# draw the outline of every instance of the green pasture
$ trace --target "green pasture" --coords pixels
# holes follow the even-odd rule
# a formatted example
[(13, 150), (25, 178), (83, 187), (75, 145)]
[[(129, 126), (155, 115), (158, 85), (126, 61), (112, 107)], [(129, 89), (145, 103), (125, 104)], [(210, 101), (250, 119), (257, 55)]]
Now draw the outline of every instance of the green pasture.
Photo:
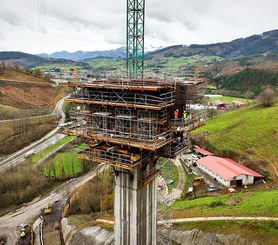
[(203, 133), (205, 140), (209, 143), (211, 147), (218, 151), (233, 151), (244, 154), (248, 153), (248, 156), (255, 159), (264, 159), (271, 162), (277, 166), (278, 146), (277, 148), (278, 136), (278, 100), (272, 107), (264, 107), (259, 105), (255, 105), (243, 108), (220, 115), (207, 121), (205, 125), (193, 131), (192, 134)]
[(44, 171), (44, 175), (51, 177), (61, 178), (65, 178), (74, 176), (78, 174), (83, 171), (83, 159), (76, 158), (75, 155), (77, 153), (86, 147), (86, 146), (85, 142), (69, 152), (65, 152), (54, 155), (56, 156), (50, 160), (45, 164)]
[(272, 190), (270, 191), (259, 191), (241, 192), (237, 193), (218, 196), (206, 197), (189, 200), (177, 201), (172, 205), (172, 209), (176, 211), (184, 211), (184, 217), (191, 217), (208, 216), (212, 217), (217, 216), (268, 216), (266, 217), (277, 216), (278, 212), (278, 190)]
[(45, 156), (59, 147), (64, 144), (69, 142), (75, 138), (74, 136), (68, 136), (64, 138), (63, 138), (56, 143), (52, 145), (51, 145), (42, 151), (36, 154), (32, 157), (32, 162), (37, 162), (37, 161)]

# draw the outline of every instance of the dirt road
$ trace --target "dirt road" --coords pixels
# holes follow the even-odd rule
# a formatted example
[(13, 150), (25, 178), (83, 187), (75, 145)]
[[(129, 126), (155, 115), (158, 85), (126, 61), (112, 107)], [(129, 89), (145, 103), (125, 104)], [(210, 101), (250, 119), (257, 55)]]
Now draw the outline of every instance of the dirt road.
[(184, 190), (185, 186), (185, 171), (179, 159), (179, 157), (178, 157), (173, 160), (173, 163), (177, 166), (179, 175), (178, 180), (178, 182), (176, 188), (173, 188), (171, 192), (170, 194), (169, 192), (170, 198), (173, 201), (180, 197), (180, 196)]
[[(59, 200), (66, 202), (67, 198), (72, 194), (74, 190), (78, 188), (88, 181), (96, 176), (98, 170), (95, 170), (90, 172), (85, 175), (75, 179), (70, 180), (64, 183), (45, 197), (37, 198), (27, 205), (22, 207), (15, 211), (0, 217), (0, 237), (5, 238), (6, 236), (7, 244), (15, 244), (18, 237), (18, 233), (17, 226), (23, 223), (28, 223), (32, 222), (35, 218), (39, 216), (42, 208), (46, 207), (49, 203), (51, 204)], [(107, 166), (105, 165), (98, 165), (99, 172), (103, 171)]]

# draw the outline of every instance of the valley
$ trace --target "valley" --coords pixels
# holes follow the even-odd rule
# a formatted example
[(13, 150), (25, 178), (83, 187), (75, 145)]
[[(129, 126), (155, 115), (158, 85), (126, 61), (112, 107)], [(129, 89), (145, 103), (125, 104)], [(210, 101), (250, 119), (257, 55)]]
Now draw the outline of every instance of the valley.
[[(149, 84), (141, 84), (141, 80), (124, 80), (126, 65), (124, 49), (95, 52), (55, 53), (53, 57), (46, 55), (37, 56), (16, 52), (0, 52), (0, 191), (0, 244), (15, 244), (18, 238), (18, 225), (25, 223), (32, 226), (44, 208), (59, 203), (63, 212), (63, 221), (73, 225), (63, 239), (70, 244), (76, 244), (75, 236), (81, 236), (81, 230), (94, 228), (113, 231), (111, 223), (115, 215), (114, 205), (114, 185), (118, 175), (125, 175), (128, 171), (116, 169), (119, 165), (112, 162), (122, 158), (126, 161), (135, 161), (143, 149), (132, 151), (132, 147), (146, 137), (157, 137), (150, 134), (159, 128), (165, 131), (165, 121), (169, 123), (174, 145), (179, 153), (174, 156), (160, 155), (155, 171), (144, 179), (144, 186), (153, 180), (156, 196), (164, 193), (158, 202), (158, 228), (167, 221), (171, 222), (172, 234), (178, 234), (175, 241), (179, 241), (183, 235), (179, 231), (189, 231), (193, 234), (201, 234), (198, 241), (197, 235), (192, 242), (204, 242), (204, 238), (217, 239), (232, 240), (248, 244), (274, 244), (277, 233), (278, 147), (278, 107), (277, 94), (278, 82), (277, 29), (261, 34), (229, 42), (204, 45), (178, 45), (162, 48), (146, 54), (145, 59), (146, 74), (150, 76)], [(220, 157), (232, 159), (264, 176), (258, 183), (235, 185), (234, 191), (204, 174), (195, 163), (206, 157), (196, 151), (196, 145)], [(155, 93), (166, 88), (172, 92), (165, 79), (184, 80), (191, 97), (187, 111), (177, 111), (179, 104), (170, 104), (177, 107), (166, 112), (162, 110), (164, 104)], [(269, 105), (262, 104), (257, 98), (267, 89), (272, 89), (274, 97)], [(142, 108), (148, 106), (143, 98), (153, 88), (147, 100), (153, 110), (131, 111), (136, 109), (136, 101)], [(102, 164), (97, 167), (97, 156), (103, 160), (104, 150), (110, 167)], [(138, 130), (140, 123), (148, 125), (140, 133), (132, 134), (132, 130)], [(135, 137), (134, 142), (125, 143), (123, 137)], [(163, 133), (156, 140), (163, 141), (169, 136)], [(123, 135), (119, 145), (115, 144), (119, 133)], [(217, 188), (212, 190), (207, 187), (215, 183)], [(75, 99), (80, 105), (70, 105)], [(177, 100), (183, 101), (182, 91)], [(225, 102), (222, 108), (216, 101)], [(91, 128), (99, 132), (95, 136)], [(190, 159), (187, 164), (180, 160)], [(152, 147), (144, 142), (143, 147)], [(137, 96), (138, 101), (129, 99)], [(106, 133), (105, 141), (100, 143)], [(114, 112), (113, 107), (120, 106)], [(162, 153), (155, 149), (157, 155)], [(156, 110), (161, 110), (156, 116)]]

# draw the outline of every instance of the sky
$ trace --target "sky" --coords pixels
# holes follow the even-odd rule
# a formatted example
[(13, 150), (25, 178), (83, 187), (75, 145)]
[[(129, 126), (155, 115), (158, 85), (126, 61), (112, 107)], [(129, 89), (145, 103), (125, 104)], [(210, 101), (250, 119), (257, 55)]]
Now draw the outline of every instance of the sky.
[[(33, 54), (44, 53), (51, 53), (65, 50), (71, 52), (79, 50), (85, 51), (108, 50), (125, 46), (126, 16), (126, 0), (0, 0), (0, 51), (20, 51)], [(278, 28), (278, 0), (146, 0), (145, 6), (146, 10), (145, 21), (145, 45), (147, 49), (151, 47), (162, 47), (179, 44), (204, 44), (229, 41), (239, 38), (261, 33)]]

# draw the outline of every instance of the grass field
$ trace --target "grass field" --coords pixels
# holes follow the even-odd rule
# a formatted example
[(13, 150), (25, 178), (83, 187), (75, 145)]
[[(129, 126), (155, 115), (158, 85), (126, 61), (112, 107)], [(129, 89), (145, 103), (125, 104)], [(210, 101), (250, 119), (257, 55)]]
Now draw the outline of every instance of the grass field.
[(208, 98), (213, 101), (218, 100), (219, 100), (230, 103), (233, 101), (239, 101), (247, 103), (249, 103), (253, 101), (250, 99), (241, 98), (237, 97), (224, 96), (218, 97), (219, 96), (213, 97), (214, 96)]
[(273, 190), (271, 191), (264, 191), (242, 192), (226, 195), (209, 197), (205, 197), (192, 200), (176, 201), (172, 206), (172, 210), (174, 210), (174, 214), (175, 218), (190, 217), (199, 217), (206, 216), (204, 217), (225, 216), (255, 216), (278, 217), (278, 190)]
[(205, 125), (192, 132), (192, 136), (202, 136), (208, 144), (210, 149), (217, 154), (232, 152), (239, 154), (239, 160), (247, 165), (253, 163), (252, 166), (259, 170), (267, 170), (272, 178), (277, 178), (278, 174), (278, 162), (277, 158), (278, 154), (278, 147), (278, 100), (272, 107), (265, 107), (258, 105), (251, 106), (223, 114), (207, 121)]
[[(0, 120), (3, 120), (12, 118), (16, 118), (19, 114), (20, 110), (18, 108), (11, 106), (0, 104)], [(1, 97), (1, 93), (0, 91), (0, 95)]]
[(59, 69), (62, 71), (70, 71), (74, 69), (75, 68), (77, 69), (77, 73), (84, 70), (88, 69), (88, 68), (96, 70), (99, 72), (106, 72), (111, 70), (115, 70), (120, 73), (121, 69), (124, 73), (125, 65), (125, 61), (120, 59), (94, 59), (92, 60), (88, 60), (84, 61), (82, 65), (75, 66), (74, 64), (49, 64), (36, 67), (37, 68), (46, 71), (53, 71), (57, 69)]
[(192, 72), (193, 75), (194, 73), (196, 65), (197, 66), (211, 64), (217, 63), (215, 62), (222, 60), (220, 57), (216, 56), (205, 56), (193, 55), (189, 57), (177, 57), (171, 56), (167, 57), (163, 56), (158, 57), (158, 56), (154, 59), (149, 60), (147, 59), (145, 63), (146, 63), (146, 67), (164, 70), (165, 71), (176, 71), (180, 69), (181, 68), (189, 68)]
[(0, 104), (0, 110), (5, 110), (13, 112), (17, 112), (19, 110), (16, 108), (11, 106)]
[(74, 69), (75, 67), (77, 70), (77, 72), (81, 70), (82, 70), (84, 69), (80, 66), (73, 64), (69, 64), (66, 63), (62, 64), (47, 64), (35, 67), (37, 69), (39, 69), (45, 71), (49, 71), (53, 70), (58, 69), (69, 71)]
[(73, 136), (67, 136), (56, 143), (52, 145), (51, 145), (42, 151), (36, 154), (32, 157), (32, 162), (37, 162), (37, 161), (45, 156), (62, 145), (70, 141), (76, 137)]
[[(176, 56), (167, 56), (169, 57), (163, 56), (158, 56), (154, 59), (146, 59), (145, 64), (147, 69), (164, 70), (162, 71), (171, 72), (176, 71), (184, 68), (189, 69), (194, 75), (195, 68), (197, 65), (200, 66), (204, 65), (213, 64), (222, 60), (222, 58), (217, 56), (205, 56), (193, 55), (188, 57), (180, 56), (174, 57)], [(111, 59), (107, 58), (102, 58), (100, 59), (95, 59), (85, 60), (77, 66), (77, 72), (82, 70), (91, 69), (97, 72), (101, 73), (101, 72), (105, 73), (111, 71), (115, 72), (120, 74), (125, 72), (125, 60), (115, 58)], [(52, 71), (56, 69), (67, 70), (73, 69), (74, 65), (70, 64), (49, 64), (45, 65), (36, 67), (42, 70), (47, 71)]]
[(83, 167), (82, 164), (83, 160), (75, 157), (75, 154), (85, 148), (85, 143), (83, 143), (69, 152), (65, 152), (56, 154), (55, 157), (50, 160), (45, 164), (44, 173), (46, 176), (60, 178), (64, 179), (65, 178), (74, 176), (78, 174), (83, 171)]
[(125, 61), (120, 59), (96, 59), (92, 60), (86, 61), (87, 64), (91, 66), (91, 68), (95, 69), (106, 70), (116, 69), (117, 70), (124, 70), (125, 68)]

